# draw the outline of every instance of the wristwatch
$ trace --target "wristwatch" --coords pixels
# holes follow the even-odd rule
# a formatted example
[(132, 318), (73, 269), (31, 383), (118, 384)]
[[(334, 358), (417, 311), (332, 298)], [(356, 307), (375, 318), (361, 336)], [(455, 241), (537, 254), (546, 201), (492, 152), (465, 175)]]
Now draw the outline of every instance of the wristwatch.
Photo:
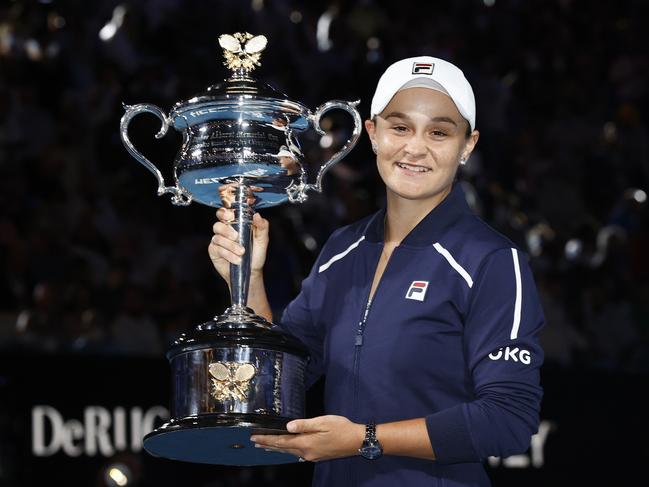
[(383, 452), (382, 446), (376, 437), (376, 426), (375, 422), (371, 421), (366, 424), (365, 437), (361, 447), (358, 450), (361, 456), (367, 459), (372, 460), (380, 458), (382, 456)]

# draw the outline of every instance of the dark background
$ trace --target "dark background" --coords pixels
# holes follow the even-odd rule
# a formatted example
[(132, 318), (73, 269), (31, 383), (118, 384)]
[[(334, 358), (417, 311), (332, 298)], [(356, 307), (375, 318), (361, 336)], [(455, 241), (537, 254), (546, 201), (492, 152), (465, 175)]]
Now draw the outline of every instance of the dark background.
[[(230, 303), (227, 290), (206, 256), (215, 210), (197, 205), (179, 209), (155, 194), (155, 179), (126, 153), (117, 132), (123, 103), (153, 102), (167, 112), (175, 102), (187, 99), (227, 76), (217, 41), (219, 34), (241, 31), (267, 35), (269, 42), (256, 76), (312, 108), (330, 99), (361, 99), (360, 112), (366, 117), (377, 78), (392, 61), (426, 53), (459, 64), (475, 90), (480, 143), (459, 177), (476, 212), (529, 253), (546, 315), (543, 419), (549, 427), (542, 465), (514, 468), (493, 462), (489, 471), (497, 485), (564, 485), (572, 475), (591, 485), (609, 485), (605, 479), (629, 475), (649, 460), (643, 396), (649, 382), (649, 214), (645, 195), (649, 185), (647, 1), (603, 2), (560, 0), (479, 0), (415, 2), (345, 1), (336, 2), (155, 0), (151, 1), (0, 1), (0, 433), (0, 485), (87, 484), (105, 485), (104, 470), (117, 461), (129, 465), (129, 485), (308, 485), (311, 465), (238, 469), (179, 464), (128, 451), (109, 457), (32, 456), (30, 413), (34, 405), (50, 404), (67, 419), (80, 417), (87, 406), (147, 408), (168, 403), (168, 369), (163, 358), (167, 345), (180, 333), (222, 311)], [(366, 138), (324, 180), (324, 195), (313, 195), (304, 205), (288, 205), (263, 211), (272, 224), (266, 281), (273, 310), (278, 313), (297, 292), (318, 251), (333, 229), (366, 215), (382, 206), (384, 194)], [(182, 138), (175, 132), (156, 142), (157, 119), (143, 115), (131, 124), (131, 138), (171, 181), (173, 159)], [(313, 132), (302, 137), (312, 176), (331, 153)], [(343, 114), (329, 117), (335, 146), (348, 137), (349, 123)], [(308, 396), (310, 414), (319, 413), (320, 384)]]

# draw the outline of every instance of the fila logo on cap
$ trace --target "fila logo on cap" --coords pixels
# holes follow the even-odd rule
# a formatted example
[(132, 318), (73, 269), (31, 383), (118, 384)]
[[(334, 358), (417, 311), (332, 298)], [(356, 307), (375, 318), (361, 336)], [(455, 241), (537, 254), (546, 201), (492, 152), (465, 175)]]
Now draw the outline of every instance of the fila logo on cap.
[(424, 74), (433, 75), (434, 63), (419, 63), (415, 62), (414, 64), (413, 62), (412, 74)]
[(407, 293), (405, 297), (408, 299), (416, 300), (420, 301), (424, 301), (425, 296), (429, 282), (427, 281), (413, 281), (409, 288)]

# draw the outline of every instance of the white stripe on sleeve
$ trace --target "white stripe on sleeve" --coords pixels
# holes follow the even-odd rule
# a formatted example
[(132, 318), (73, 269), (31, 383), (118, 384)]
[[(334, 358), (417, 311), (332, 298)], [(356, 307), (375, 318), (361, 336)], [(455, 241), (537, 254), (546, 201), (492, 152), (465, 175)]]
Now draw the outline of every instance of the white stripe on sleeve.
[(470, 289), (472, 287), (473, 281), (471, 277), (468, 273), (452, 256), (438, 241), (433, 246), (448, 262), (461, 276), (467, 283)]
[(517, 249), (511, 248), (514, 267), (516, 286), (516, 292), (513, 323), (510, 338), (513, 340), (517, 338), (519, 329), (521, 316), (522, 295), (521, 276)]
[(343, 258), (360, 244), (360, 242), (364, 240), (366, 236), (362, 236), (361, 238), (349, 246), (347, 249), (340, 253), (335, 255), (331, 258), (324, 264), (321, 265), (318, 270), (318, 274), (326, 270), (335, 262)]

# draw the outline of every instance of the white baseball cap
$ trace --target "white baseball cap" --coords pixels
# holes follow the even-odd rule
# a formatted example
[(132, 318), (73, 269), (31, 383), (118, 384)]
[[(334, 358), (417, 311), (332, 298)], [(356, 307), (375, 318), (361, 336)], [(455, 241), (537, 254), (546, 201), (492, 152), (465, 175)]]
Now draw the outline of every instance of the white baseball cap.
[(371, 105), (371, 117), (380, 114), (397, 92), (407, 88), (424, 87), (437, 90), (449, 96), (455, 104), (459, 112), (469, 123), (471, 130), (475, 129), (475, 118), (476, 114), (474, 93), (469, 83), (460, 69), (447, 61), (429, 56), (420, 56), (400, 60), (388, 67), (379, 80)]

